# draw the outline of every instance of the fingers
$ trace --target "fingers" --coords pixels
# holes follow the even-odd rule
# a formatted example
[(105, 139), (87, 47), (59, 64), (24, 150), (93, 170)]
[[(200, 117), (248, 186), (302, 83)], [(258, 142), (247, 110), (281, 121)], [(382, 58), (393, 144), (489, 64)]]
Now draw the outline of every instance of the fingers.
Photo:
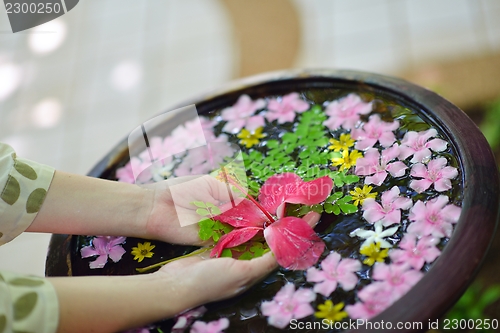
[(319, 221), (321, 216), (320, 214), (312, 211), (302, 217), (302, 219), (306, 221), (313, 229)]
[(258, 258), (253, 259), (246, 262), (251, 266), (250, 272), (250, 276), (252, 280), (257, 280), (264, 277), (273, 271), (278, 268), (278, 264), (272, 252), (269, 252)]

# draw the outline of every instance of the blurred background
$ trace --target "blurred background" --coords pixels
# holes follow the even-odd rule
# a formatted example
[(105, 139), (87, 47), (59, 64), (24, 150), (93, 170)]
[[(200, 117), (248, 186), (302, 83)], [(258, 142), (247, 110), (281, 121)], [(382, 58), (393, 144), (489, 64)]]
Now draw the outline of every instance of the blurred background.
[[(0, 9), (0, 140), (13, 146), (20, 156), (50, 165), (62, 171), (84, 174), (135, 127), (162, 111), (190, 96), (216, 88), (233, 79), (272, 70), (311, 67), (354, 69), (402, 77), (438, 92), (466, 111), (481, 128), (497, 152), (500, 137), (500, 0), (174, 0), (152, 1), (122, 0), (90, 1), (86, 0), (60, 18), (29, 30), (12, 34), (5, 10)], [(46, 250), (50, 235), (26, 234), (0, 248), (0, 268), (43, 276)], [(479, 291), (500, 281), (500, 241), (496, 241), (478, 278)], [(487, 309), (500, 320), (500, 307), (497, 301)]]

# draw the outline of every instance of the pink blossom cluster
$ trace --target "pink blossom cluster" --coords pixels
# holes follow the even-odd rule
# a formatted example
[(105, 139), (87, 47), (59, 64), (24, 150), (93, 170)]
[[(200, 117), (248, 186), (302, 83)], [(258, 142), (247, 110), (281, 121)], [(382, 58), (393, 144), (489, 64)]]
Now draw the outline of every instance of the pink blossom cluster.
[[(178, 175), (197, 174), (203, 174), (210, 171), (209, 168), (213, 165), (219, 165), (223, 158), (232, 154), (234, 151), (230, 146), (226, 135), (215, 136), (213, 128), (217, 123), (205, 117), (198, 117), (198, 119), (190, 120), (174, 129), (170, 135), (164, 138), (158, 137), (153, 137), (149, 138), (149, 147), (138, 155), (131, 157), (131, 159), (124, 167), (117, 169), (116, 176), (119, 181), (130, 183), (137, 183), (142, 184), (164, 180), (174, 174), (174, 166)], [(176, 157), (183, 157), (183, 163), (179, 166), (175, 167), (178, 162)], [(212, 145), (208, 148), (207, 143)]]

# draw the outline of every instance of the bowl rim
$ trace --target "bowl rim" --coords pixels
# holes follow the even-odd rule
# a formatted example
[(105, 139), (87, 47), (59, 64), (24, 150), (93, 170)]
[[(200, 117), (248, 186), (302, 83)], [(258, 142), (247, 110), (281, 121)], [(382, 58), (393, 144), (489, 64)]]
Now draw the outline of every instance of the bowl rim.
[[(173, 110), (186, 105), (193, 104), (202, 109), (209, 109), (226, 97), (235, 98), (240, 95), (249, 91), (299, 83), (322, 82), (341, 83), (349, 85), (361, 84), (383, 92), (418, 107), (421, 116), (435, 125), (444, 133), (455, 148), (462, 176), (463, 190), (462, 213), (449, 242), (431, 268), (412, 289), (392, 305), (370, 321), (380, 323), (390, 323), (394, 328), (399, 323), (422, 323), (422, 328), (414, 328), (399, 331), (406, 332), (427, 330), (429, 321), (437, 319), (456, 302), (474, 277), (491, 244), (499, 216), (500, 180), (495, 158), (485, 138), (478, 128), (465, 113), (446, 99), (431, 91), (402, 79), (372, 73), (348, 70), (316, 69), (301, 69), (272, 72), (241, 79), (231, 82), (215, 90), (188, 99), (167, 110)], [(109, 152), (87, 175), (99, 178), (116, 163), (118, 157), (122, 159), (124, 150), (128, 156), (127, 137)], [(63, 241), (61, 237), (53, 236), (50, 248), (60, 246)], [(359, 332), (369, 332), (373, 330), (368, 327), (355, 330)], [(48, 269), (47, 274), (55, 274)], [(448, 262), (461, 264), (447, 264)]]

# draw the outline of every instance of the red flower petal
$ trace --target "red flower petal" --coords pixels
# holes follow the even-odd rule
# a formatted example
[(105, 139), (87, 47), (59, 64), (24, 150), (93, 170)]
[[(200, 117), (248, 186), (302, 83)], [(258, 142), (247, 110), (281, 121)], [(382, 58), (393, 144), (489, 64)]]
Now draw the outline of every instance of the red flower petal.
[(253, 203), (249, 199), (244, 199), (234, 207), (232, 207), (232, 203), (228, 203), (220, 206), (222, 213), (212, 218), (213, 219), (230, 225), (236, 228), (253, 227), (263, 227), (263, 223), (268, 220), (267, 219), (263, 212)]
[(263, 185), (260, 191), (259, 197), (259, 201), (271, 214), (275, 214), (279, 206), (284, 202), (305, 204), (308, 205), (317, 204), (325, 200), (329, 195), (333, 187), (333, 182), (330, 177), (326, 176), (311, 181), (305, 182), (297, 175), (293, 173), (285, 173), (271, 176)]
[(264, 228), (252, 227), (248, 227), (246, 228), (236, 229), (225, 235), (220, 238), (216, 246), (212, 250), (210, 254), (211, 257), (220, 257), (220, 256), (225, 248), (229, 248), (237, 246), (242, 244), (248, 241), (254, 237), (257, 233)]
[(297, 192), (292, 194), (285, 199), (286, 202), (293, 203), (298, 203), (302, 204), (311, 205), (318, 204), (325, 200), (330, 194), (332, 190), (333, 186), (333, 180), (329, 176), (325, 176), (314, 180), (302, 183), (299, 187)]
[(316, 263), (323, 252), (325, 244), (317, 235), (307, 222), (300, 218), (294, 217), (285, 217), (273, 223), (264, 230), (264, 236), (268, 245), (275, 256), (279, 264), (286, 269), (297, 270), (304, 270), (310, 267)]

